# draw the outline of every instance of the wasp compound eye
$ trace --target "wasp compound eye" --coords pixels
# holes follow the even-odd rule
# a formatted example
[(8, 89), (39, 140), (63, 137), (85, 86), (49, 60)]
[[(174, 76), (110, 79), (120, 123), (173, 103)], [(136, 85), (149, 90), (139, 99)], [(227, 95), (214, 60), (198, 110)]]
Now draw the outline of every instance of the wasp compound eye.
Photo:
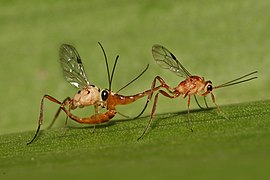
[(212, 85), (209, 84), (207, 87), (207, 91), (212, 91), (213, 89)]
[(107, 100), (108, 96), (108, 91), (107, 90), (103, 90), (101, 93), (101, 97), (103, 101)]

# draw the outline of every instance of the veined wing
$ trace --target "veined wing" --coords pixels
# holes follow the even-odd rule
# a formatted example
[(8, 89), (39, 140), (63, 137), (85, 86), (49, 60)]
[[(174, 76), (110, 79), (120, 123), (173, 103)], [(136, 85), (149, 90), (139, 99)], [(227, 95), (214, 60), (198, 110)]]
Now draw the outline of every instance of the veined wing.
[(85, 73), (84, 67), (82, 63), (82, 61), (76, 49), (71, 45), (66, 44), (62, 44), (60, 48), (59, 54), (60, 56), (60, 61), (63, 71), (65, 79), (73, 86), (80, 89), (89, 85), (91, 85), (90, 84), (87, 77)]
[(185, 78), (186, 78), (192, 75), (183, 67), (183, 66), (171, 52), (166, 48), (160, 45), (154, 45), (152, 48), (152, 52), (154, 59), (161, 68), (167, 69), (173, 72), (179, 76)]

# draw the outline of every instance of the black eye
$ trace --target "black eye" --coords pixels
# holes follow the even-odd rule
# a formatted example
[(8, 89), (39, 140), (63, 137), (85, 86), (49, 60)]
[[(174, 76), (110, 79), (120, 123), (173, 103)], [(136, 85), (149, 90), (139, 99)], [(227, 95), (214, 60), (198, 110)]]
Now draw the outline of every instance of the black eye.
[(212, 85), (209, 84), (207, 87), (207, 91), (212, 91), (213, 87), (212, 89)]
[(108, 91), (104, 90), (101, 92), (101, 97), (103, 101), (107, 100), (108, 95)]

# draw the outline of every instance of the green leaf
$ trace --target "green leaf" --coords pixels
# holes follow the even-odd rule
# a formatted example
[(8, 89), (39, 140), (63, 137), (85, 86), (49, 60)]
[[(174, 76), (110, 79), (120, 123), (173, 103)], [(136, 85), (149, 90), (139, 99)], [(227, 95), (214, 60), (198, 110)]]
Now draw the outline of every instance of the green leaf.
[(94, 133), (92, 126), (57, 128), (49, 130), (42, 130), (37, 139), (30, 146), (25, 144), (34, 136), (34, 131), (0, 136), (0, 178), (11, 179), (16, 177), (22, 179), (39, 179), (60, 178), (71, 179), (75, 178), (108, 179), (123, 178), (136, 179), (140, 178), (155, 179), (179, 177), (177, 178), (224, 179), (265, 179), (269, 177), (270, 143), (270, 100), (221, 106), (222, 111), (228, 116), (229, 120), (224, 119), (215, 109), (191, 111), (194, 133), (189, 130), (187, 123), (187, 111), (182, 112), (156, 115), (150, 129), (140, 141), (136, 140), (142, 132), (147, 122), (149, 117), (132, 120), (113, 120), (109, 123), (96, 126)]

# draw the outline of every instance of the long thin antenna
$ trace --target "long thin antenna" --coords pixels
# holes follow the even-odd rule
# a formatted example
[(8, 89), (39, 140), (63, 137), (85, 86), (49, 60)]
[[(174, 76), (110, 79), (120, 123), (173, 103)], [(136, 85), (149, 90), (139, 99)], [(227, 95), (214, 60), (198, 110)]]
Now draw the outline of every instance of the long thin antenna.
[(111, 87), (111, 81), (109, 69), (108, 60), (104, 49), (100, 42), (97, 43), (100, 45), (100, 46), (104, 55), (106, 66), (108, 79), (109, 87)]
[(119, 59), (119, 55), (118, 55), (115, 60), (112, 72), (110, 79), (109, 91), (110, 90), (111, 90), (112, 83), (113, 77), (115, 70), (118, 59)]
[[(247, 79), (241, 80), (242, 79), (249, 76), (254, 74), (257, 73), (258, 73), (258, 71), (254, 71), (252, 72), (247, 74), (233, 80), (227, 82), (215, 87), (215, 89), (217, 88), (230, 86), (241, 83), (246, 82), (257, 78), (259, 77), (254, 76), (256, 77), (252, 77)], [(237, 81), (240, 80), (242, 81)]]
[(146, 68), (135, 78), (128, 83), (117, 91), (116, 93), (118, 93), (125, 88), (131, 84), (139, 78), (145, 73), (149, 66), (149, 64), (147, 64)]

